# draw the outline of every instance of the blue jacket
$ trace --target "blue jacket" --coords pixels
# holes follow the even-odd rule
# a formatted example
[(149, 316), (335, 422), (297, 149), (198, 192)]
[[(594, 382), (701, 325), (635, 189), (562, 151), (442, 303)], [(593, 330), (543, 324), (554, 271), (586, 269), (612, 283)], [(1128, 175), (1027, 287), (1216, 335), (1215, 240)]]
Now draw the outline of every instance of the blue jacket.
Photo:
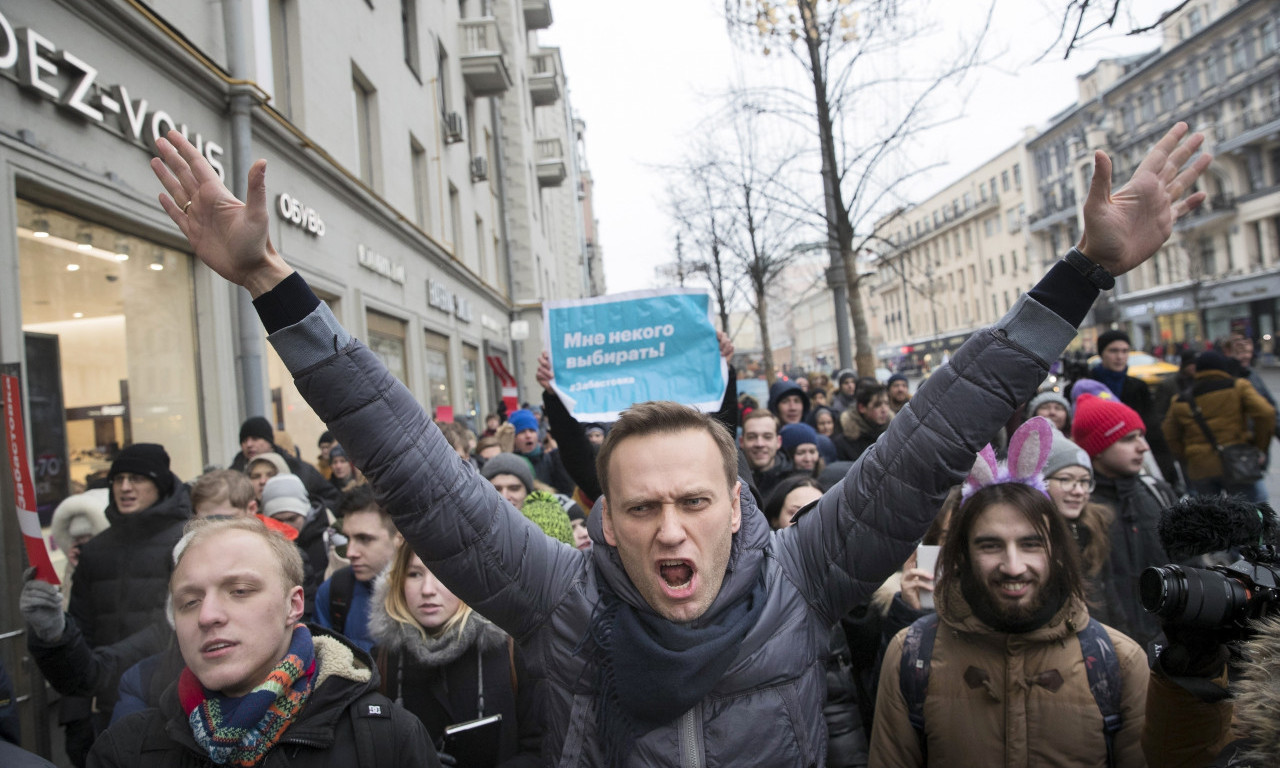
[(374, 586), (372, 581), (366, 582), (355, 580), (351, 601), (345, 621), (345, 628), (340, 629), (334, 626), (330, 610), (330, 594), (332, 578), (323, 582), (317, 590), (314, 609), (315, 623), (325, 628), (340, 632), (365, 652), (371, 652), (374, 642), (369, 630), (370, 607)]

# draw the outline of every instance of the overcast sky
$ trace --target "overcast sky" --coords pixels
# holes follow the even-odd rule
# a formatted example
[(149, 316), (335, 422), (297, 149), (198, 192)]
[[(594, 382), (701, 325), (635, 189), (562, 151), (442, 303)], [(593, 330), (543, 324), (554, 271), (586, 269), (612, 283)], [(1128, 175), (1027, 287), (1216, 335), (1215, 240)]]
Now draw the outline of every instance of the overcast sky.
[[(710, 103), (736, 81), (753, 81), (801, 70), (789, 57), (772, 57), (768, 62), (731, 44), (723, 16), (723, 0), (650, 0), (640, 4), (602, 0), (552, 0), (553, 26), (539, 33), (541, 44), (561, 47), (573, 110), (586, 121), (587, 161), (594, 178), (596, 208), (608, 290), (613, 293), (659, 285), (654, 267), (673, 259), (674, 227), (664, 207), (665, 174), (659, 168), (679, 161), (708, 113)], [(1132, 39), (1114, 31), (1096, 35), (1088, 46), (1063, 63), (1060, 49), (1040, 63), (1032, 63), (1055, 40), (1067, 0), (997, 0), (986, 50), (997, 62), (974, 72), (939, 110), (959, 117), (933, 135), (926, 152), (941, 166), (921, 176), (912, 187), (913, 200), (922, 200), (1015, 143), (1028, 125), (1044, 127), (1051, 116), (1075, 102), (1076, 76), (1089, 70), (1098, 59), (1158, 48), (1158, 33)], [(987, 0), (931, 0), (929, 7), (950, 46), (971, 38), (988, 5)], [(1142, 25), (1153, 23), (1175, 0), (1130, 0), (1128, 11)], [(902, 56), (925, 56), (945, 42), (939, 39)], [(1125, 31), (1134, 26), (1122, 13), (1116, 28)]]

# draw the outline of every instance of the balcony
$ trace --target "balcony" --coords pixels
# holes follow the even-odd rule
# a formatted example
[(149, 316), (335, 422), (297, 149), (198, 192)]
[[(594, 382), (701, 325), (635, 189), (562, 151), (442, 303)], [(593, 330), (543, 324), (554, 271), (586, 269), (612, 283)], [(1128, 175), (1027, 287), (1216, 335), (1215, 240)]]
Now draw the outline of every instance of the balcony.
[(1220, 222), (1234, 215), (1236, 207), (1235, 197), (1229, 193), (1218, 193), (1211, 196), (1202, 204), (1179, 219), (1175, 224), (1175, 231), (1181, 231), (1196, 229)]
[(1214, 128), (1214, 133), (1216, 144), (1214, 151), (1220, 154), (1239, 149), (1251, 143), (1272, 139), (1280, 130), (1280, 100), (1266, 102), (1262, 107), (1253, 108), (1217, 124)]
[(561, 140), (557, 138), (536, 140), (537, 176), (539, 187), (557, 187), (561, 185), (567, 176), (567, 168), (564, 157)]
[(546, 51), (529, 56), (530, 72), (528, 81), (531, 101), (536, 106), (547, 106), (555, 103), (560, 97), (558, 57), (555, 51)]
[(522, 0), (522, 5), (525, 22), (528, 29), (533, 30), (548, 28), (552, 23), (552, 16), (549, 0)]
[(505, 50), (499, 34), (496, 20), (492, 16), (460, 20), (459, 27), (462, 40), (460, 62), (461, 73), (468, 88), (473, 95), (479, 97), (500, 95), (510, 88), (512, 80), (505, 61)]

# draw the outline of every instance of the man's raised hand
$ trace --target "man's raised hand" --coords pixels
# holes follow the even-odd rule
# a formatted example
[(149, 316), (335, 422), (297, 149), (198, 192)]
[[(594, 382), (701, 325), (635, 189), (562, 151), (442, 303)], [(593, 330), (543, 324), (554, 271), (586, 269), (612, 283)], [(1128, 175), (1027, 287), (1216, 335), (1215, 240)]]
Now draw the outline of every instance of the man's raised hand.
[(1133, 269), (1152, 256), (1169, 238), (1176, 219), (1197, 207), (1205, 198), (1203, 191), (1182, 198), (1210, 163), (1213, 157), (1205, 152), (1183, 170), (1183, 166), (1200, 148), (1205, 137), (1198, 133), (1187, 136), (1188, 126), (1180, 121), (1172, 127), (1143, 160), (1128, 183), (1113, 194), (1111, 190), (1112, 163), (1103, 151), (1095, 151), (1095, 168), (1092, 182), (1084, 207), (1084, 230), (1078, 247), (1088, 259), (1104, 267), (1113, 275), (1121, 275)]
[(225, 279), (247, 288), (254, 298), (271, 289), (292, 272), (268, 240), (268, 216), (265, 187), (265, 160), (255, 161), (248, 174), (247, 202), (240, 202), (224, 185), (210, 164), (188, 140), (176, 131), (170, 131), (166, 137), (156, 140), (159, 157), (151, 159), (151, 168), (167, 192), (159, 195), (160, 204), (187, 238), (198, 258)]

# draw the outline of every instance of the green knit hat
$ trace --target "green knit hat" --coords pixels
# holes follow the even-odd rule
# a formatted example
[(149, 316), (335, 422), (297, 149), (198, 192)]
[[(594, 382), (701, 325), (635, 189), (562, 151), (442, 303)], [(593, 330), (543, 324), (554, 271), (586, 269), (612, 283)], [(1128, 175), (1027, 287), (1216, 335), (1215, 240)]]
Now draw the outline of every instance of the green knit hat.
[(569, 517), (560, 503), (552, 494), (542, 491), (534, 491), (527, 496), (521, 509), (524, 516), (534, 522), (545, 534), (573, 547), (574, 538)]

